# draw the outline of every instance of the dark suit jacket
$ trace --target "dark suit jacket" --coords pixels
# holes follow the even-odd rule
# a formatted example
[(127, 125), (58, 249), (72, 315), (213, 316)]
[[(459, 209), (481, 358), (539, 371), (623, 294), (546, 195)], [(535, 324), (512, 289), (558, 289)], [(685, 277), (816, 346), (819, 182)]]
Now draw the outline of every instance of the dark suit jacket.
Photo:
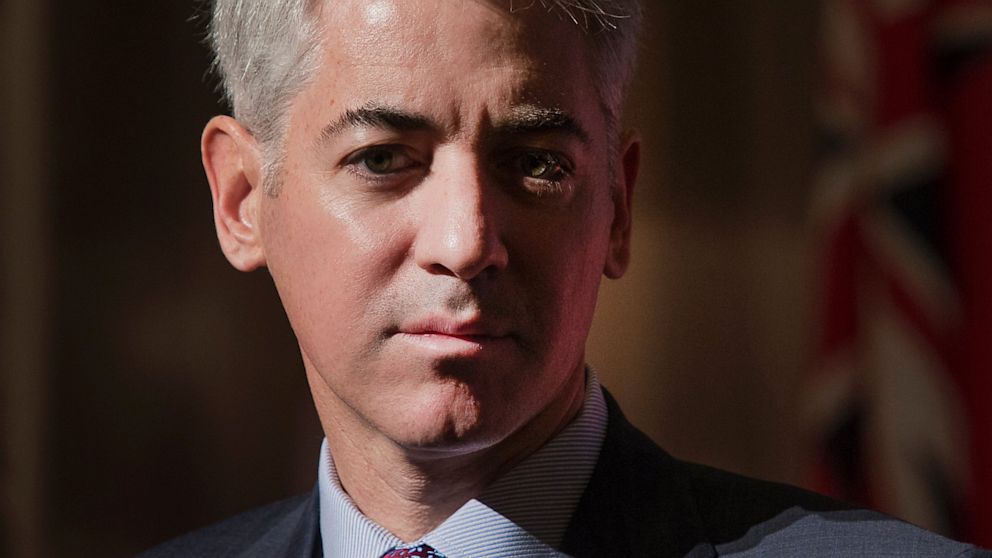
[[(949, 540), (875, 512), (858, 509), (794, 487), (750, 479), (700, 465), (680, 461), (667, 454), (626, 420), (616, 403), (607, 393), (609, 420), (604, 445), (592, 477), (565, 536), (561, 551), (575, 557), (633, 557), (786, 556), (992, 556), (989, 552)], [(186, 557), (224, 557), (261, 558), (322, 556), (318, 517), (318, 495), (317, 491), (249, 512), (169, 542), (142, 554), (140, 558)]]

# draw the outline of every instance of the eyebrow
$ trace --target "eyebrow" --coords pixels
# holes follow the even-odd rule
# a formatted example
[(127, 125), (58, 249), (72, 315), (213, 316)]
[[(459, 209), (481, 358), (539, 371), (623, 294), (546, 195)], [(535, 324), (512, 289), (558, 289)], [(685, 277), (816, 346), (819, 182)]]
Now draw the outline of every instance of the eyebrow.
[(357, 127), (375, 128), (399, 131), (416, 131), (431, 130), (435, 128), (427, 117), (388, 106), (375, 104), (353, 109), (346, 110), (339, 119), (324, 127), (320, 136), (322, 142), (339, 134), (348, 128)]
[(497, 135), (539, 135), (556, 133), (571, 136), (579, 140), (583, 143), (589, 143), (589, 135), (578, 121), (559, 108), (550, 108), (531, 105), (525, 105), (515, 109), (509, 118), (498, 123), (495, 128)]
[[(561, 134), (573, 137), (584, 143), (589, 143), (589, 135), (577, 121), (560, 108), (552, 108), (533, 105), (523, 105), (515, 108), (507, 118), (495, 124), (493, 133), (499, 136)], [(324, 127), (320, 135), (320, 142), (327, 141), (347, 129), (360, 127), (384, 129), (396, 131), (417, 131), (434, 130), (438, 127), (426, 116), (379, 104), (371, 104), (355, 109), (347, 109), (338, 119)]]

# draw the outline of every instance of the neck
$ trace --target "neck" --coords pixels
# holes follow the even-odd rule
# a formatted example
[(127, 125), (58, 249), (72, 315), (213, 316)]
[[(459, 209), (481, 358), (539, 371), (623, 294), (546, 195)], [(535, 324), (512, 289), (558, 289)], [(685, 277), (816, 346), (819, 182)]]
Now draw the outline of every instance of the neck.
[(516, 431), (494, 445), (468, 451), (446, 451), (414, 449), (403, 447), (370, 428), (355, 428), (346, 424), (322, 396), (327, 394), (315, 389), (314, 396), (341, 485), (362, 513), (405, 542), (415, 542), (442, 523), (468, 501), (478, 496), (493, 482), (543, 445), (571, 422), (581, 408), (584, 396), (584, 381), (576, 381), (565, 387), (556, 401)]

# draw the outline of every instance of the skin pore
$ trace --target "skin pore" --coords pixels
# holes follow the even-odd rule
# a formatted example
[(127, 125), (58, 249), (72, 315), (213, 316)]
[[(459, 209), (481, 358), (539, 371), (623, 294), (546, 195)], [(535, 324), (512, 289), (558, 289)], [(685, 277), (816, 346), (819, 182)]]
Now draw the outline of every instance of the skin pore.
[(264, 193), (259, 144), (241, 124), (227, 116), (213, 119), (203, 134), (203, 156), (214, 199), (216, 223), (223, 251), (234, 266), (245, 271), (265, 265), (271, 274), (298, 339), (310, 387), (343, 488), (364, 514), (407, 542), (417, 540), (569, 423), (581, 407), (584, 390), (584, 348), (601, 276), (620, 277), (626, 266), (629, 250), (630, 197), (637, 168), (637, 142), (624, 143), (611, 174), (606, 123), (599, 106), (581, 30), (540, 9), (511, 13), (502, 1), (341, 1), (326, 4), (319, 15), (324, 34), (320, 71), (289, 107), (282, 185), (276, 196)]

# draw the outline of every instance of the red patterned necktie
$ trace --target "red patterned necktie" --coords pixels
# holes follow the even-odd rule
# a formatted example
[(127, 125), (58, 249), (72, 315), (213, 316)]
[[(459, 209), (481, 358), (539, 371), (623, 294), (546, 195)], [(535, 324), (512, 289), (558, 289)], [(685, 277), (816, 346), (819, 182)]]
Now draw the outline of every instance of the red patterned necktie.
[(446, 558), (443, 554), (426, 544), (420, 544), (412, 547), (395, 547), (383, 554), (381, 558)]

